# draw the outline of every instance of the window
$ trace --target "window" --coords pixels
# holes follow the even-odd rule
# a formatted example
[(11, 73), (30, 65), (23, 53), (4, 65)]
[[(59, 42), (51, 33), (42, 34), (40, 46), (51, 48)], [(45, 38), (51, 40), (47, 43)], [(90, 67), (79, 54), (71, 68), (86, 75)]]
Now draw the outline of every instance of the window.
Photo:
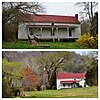
[(52, 27), (51, 30), (51, 36), (53, 36), (52, 33)]
[(63, 86), (64, 88), (66, 84), (63, 84)]
[(72, 37), (72, 31), (73, 30), (69, 29), (69, 37)]
[(29, 27), (30, 35), (34, 35), (33, 30), (34, 29), (30, 28)]

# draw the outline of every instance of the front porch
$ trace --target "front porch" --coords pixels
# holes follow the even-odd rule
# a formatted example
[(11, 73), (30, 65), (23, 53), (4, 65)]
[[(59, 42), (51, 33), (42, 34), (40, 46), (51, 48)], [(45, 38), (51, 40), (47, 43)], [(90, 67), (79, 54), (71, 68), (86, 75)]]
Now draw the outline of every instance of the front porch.
[(48, 25), (49, 26), (45, 25), (47, 26), (44, 26), (40, 25), (42, 26), (38, 25), (28, 25), (26, 26), (28, 31), (30, 34), (29, 34), (31, 38), (34, 38), (35, 35), (39, 40), (43, 41), (41, 40), (45, 41), (46, 40), (50, 40), (54, 42), (54, 41), (58, 41), (58, 42), (63, 40), (70, 39), (70, 40), (73, 39), (77, 39), (77, 35), (75, 38), (75, 34), (73, 33), (75, 33), (75, 29), (78, 27), (74, 26), (69, 26), (71, 27), (67, 26), (52, 26), (52, 27)]
[(62, 81), (60, 82), (61, 86), (61, 88), (75, 88), (79, 87), (79, 81), (73, 80), (69, 80), (71, 81)]

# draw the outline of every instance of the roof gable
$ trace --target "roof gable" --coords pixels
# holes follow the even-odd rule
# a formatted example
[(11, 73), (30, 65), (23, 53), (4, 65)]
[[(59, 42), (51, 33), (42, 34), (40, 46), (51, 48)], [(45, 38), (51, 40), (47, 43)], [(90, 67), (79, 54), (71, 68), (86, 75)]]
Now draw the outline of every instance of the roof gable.
[(85, 73), (57, 73), (56, 76), (57, 79), (61, 79), (74, 78), (84, 78), (85, 77)]
[(74, 16), (66, 16), (52, 15), (34, 15), (30, 14), (28, 15), (27, 16), (27, 17), (25, 21), (36, 22), (49, 22), (56, 23), (54, 22), (61, 23), (72, 23), (79, 24), (80, 23), (78, 19)]

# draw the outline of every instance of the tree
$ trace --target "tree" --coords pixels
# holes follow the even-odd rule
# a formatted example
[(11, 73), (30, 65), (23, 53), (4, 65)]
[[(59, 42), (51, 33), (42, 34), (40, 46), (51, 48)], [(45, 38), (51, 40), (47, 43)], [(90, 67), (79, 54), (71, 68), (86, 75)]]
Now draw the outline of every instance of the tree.
[[(19, 62), (10, 62), (5, 59), (3, 59), (2, 62), (2, 83), (3, 87), (2, 92), (3, 92), (2, 95), (4, 97), (13, 97), (15, 95), (13, 91), (13, 89), (17, 87), (17, 88), (21, 86), (20, 80), (21, 78), (20, 72), (21, 68), (21, 63)], [(15, 81), (16, 79), (16, 83)]]
[[(24, 84), (24, 86), (26, 82), (27, 84), (26, 86), (28, 86), (28, 89), (30, 87), (35, 90), (37, 89), (37, 76), (33, 73), (32, 68), (26, 67), (22, 69), (21, 74), (23, 78)], [(29, 83), (30, 84), (28, 84), (28, 83)]]
[(67, 72), (80, 73), (86, 73), (89, 68), (91, 68), (91, 67), (90, 63), (91, 65), (93, 61), (94, 60), (90, 58), (88, 52), (85, 54), (85, 52), (84, 52), (80, 54), (74, 53), (76, 52), (71, 52), (71, 60), (64, 62), (64, 63), (61, 70), (59, 71), (63, 72)]
[[(94, 85), (98, 85), (98, 52), (94, 52), (96, 51), (92, 52), (89, 52), (89, 56), (92, 60), (89, 67), (88, 68), (86, 75), (86, 80), (87, 84), (91, 86)], [(90, 66), (91, 66), (91, 67), (90, 68)]]
[(16, 39), (18, 35), (17, 33), (19, 32), (17, 32), (18, 30), (18, 23), (21, 21), (23, 21), (23, 16), (25, 21), (25, 16), (27, 19), (27, 16), (25, 15), (30, 14), (34, 14), (42, 12), (44, 12), (45, 8), (43, 7), (41, 3), (35, 2), (2, 2), (2, 17), (3, 15), (2, 20), (3, 29), (3, 33), (2, 37), (3, 35), (3, 40), (9, 39), (5, 37), (8, 37), (6, 36), (10, 34), (10, 38), (11, 36), (11, 34), (9, 33), (16, 34)]
[(96, 65), (95, 64), (92, 68), (87, 71), (86, 76), (86, 81), (89, 86), (91, 86), (96, 85), (97, 87), (98, 83), (98, 66)]
[(98, 32), (98, 13), (97, 11), (93, 17), (91, 25), (91, 33), (95, 33), (91, 35), (96, 36), (97, 36)]
[(90, 32), (92, 36), (94, 34), (92, 30), (93, 30), (92, 27), (94, 27), (92, 23), (93, 23), (94, 17), (94, 12), (95, 8), (99, 5), (98, 4), (97, 2), (77, 2), (75, 5), (82, 7), (83, 7), (83, 11), (80, 12), (80, 14), (82, 17), (82, 18), (84, 22), (84, 17), (88, 17), (90, 23), (89, 28), (90, 26)]
[(84, 34), (89, 32), (90, 30), (90, 23), (88, 19), (84, 19), (86, 20), (81, 20), (81, 35), (85, 35)]
[(83, 11), (80, 12), (81, 17), (82, 16), (86, 16), (84, 17), (88, 16), (89, 21), (92, 22), (92, 19), (94, 15), (94, 9), (97, 7), (98, 3), (96, 2), (77, 2), (75, 5), (82, 7), (83, 7)]
[(71, 53), (69, 52), (53, 52), (55, 53), (45, 54), (43, 55), (37, 59), (37, 61), (39, 65), (42, 70), (45, 68), (46, 73), (48, 78), (47, 77), (48, 81), (48, 87), (51, 88), (56, 87), (56, 74), (60, 69), (64, 62), (69, 60), (71, 57)]

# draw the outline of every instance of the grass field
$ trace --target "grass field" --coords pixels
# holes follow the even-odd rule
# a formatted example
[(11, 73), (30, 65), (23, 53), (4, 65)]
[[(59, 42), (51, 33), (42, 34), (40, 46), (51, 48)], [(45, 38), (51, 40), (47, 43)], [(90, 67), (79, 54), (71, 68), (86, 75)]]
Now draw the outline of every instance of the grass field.
[(5, 49), (82, 49), (82, 47), (81, 47), (74, 42), (39, 42), (40, 45), (49, 45), (49, 47), (38, 46), (34, 46), (30, 45), (27, 41), (18, 41), (14, 42), (3, 42), (2, 48)]
[(25, 94), (26, 96), (24, 97), (29, 98), (98, 98), (98, 88), (95, 86), (91, 87), (79, 88), (66, 89), (58, 90), (51, 90), (37, 91), (31, 91), (25, 92)]

